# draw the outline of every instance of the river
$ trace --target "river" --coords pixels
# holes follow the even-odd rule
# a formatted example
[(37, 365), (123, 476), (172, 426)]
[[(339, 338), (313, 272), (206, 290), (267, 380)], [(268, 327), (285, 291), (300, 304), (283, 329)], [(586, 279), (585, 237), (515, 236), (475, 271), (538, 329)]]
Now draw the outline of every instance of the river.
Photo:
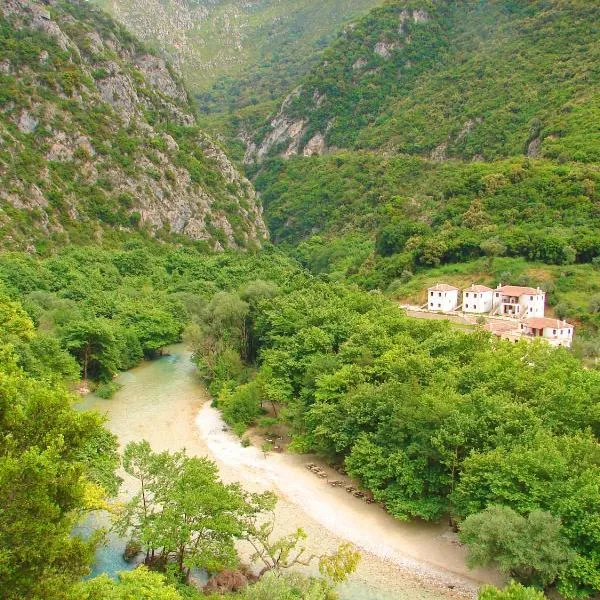
[[(363, 556), (357, 572), (339, 590), (343, 600), (387, 600), (396, 599), (427, 600), (473, 596), (481, 583), (502, 583), (497, 573), (485, 570), (470, 571), (464, 564), (464, 549), (458, 545), (454, 534), (445, 526), (418, 522), (401, 524), (376, 505), (369, 505), (338, 488), (330, 487), (303, 466), (315, 457), (280, 454), (265, 455), (255, 447), (243, 448), (238, 440), (225, 426), (217, 410), (211, 407), (207, 392), (198, 380), (189, 354), (181, 344), (169, 348), (169, 354), (155, 361), (148, 362), (119, 376), (122, 387), (112, 399), (105, 400), (91, 394), (85, 397), (80, 407), (107, 415), (109, 429), (117, 436), (122, 447), (131, 441), (148, 440), (155, 451), (184, 449), (191, 455), (207, 456), (217, 463), (224, 482), (239, 481), (245, 488), (254, 491), (273, 489), (279, 497), (276, 513), (278, 534), (288, 533), (301, 526), (308, 535), (307, 549), (322, 552), (335, 549), (341, 541), (348, 540), (358, 546)], [(124, 542), (113, 536), (106, 547), (99, 551), (93, 574), (127, 568), (121, 557)], [(121, 494), (126, 498), (134, 489), (134, 482), (125, 476)]]

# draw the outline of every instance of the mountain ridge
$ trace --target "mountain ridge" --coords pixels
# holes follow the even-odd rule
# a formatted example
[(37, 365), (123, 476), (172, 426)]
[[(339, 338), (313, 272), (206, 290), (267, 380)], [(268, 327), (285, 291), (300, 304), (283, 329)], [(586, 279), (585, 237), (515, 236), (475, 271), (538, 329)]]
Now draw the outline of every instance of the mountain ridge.
[(297, 77), (305, 73), (344, 22), (366, 12), (382, 0), (330, 0), (325, 3), (316, 3), (311, 0), (253, 0), (249, 1), (227, 0), (94, 0), (101, 6), (140, 37), (160, 49), (182, 72), (188, 86), (196, 96), (201, 110), (208, 113), (220, 113), (266, 101), (278, 99)]

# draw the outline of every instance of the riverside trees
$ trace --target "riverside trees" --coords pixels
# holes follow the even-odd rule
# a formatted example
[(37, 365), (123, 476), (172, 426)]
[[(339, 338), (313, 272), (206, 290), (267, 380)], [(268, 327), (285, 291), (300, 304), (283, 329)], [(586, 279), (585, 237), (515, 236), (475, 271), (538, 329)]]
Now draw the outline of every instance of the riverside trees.
[(237, 567), (239, 561), (235, 546), (237, 540), (246, 540), (254, 550), (253, 561), (259, 561), (263, 567), (261, 574), (270, 571), (280, 572), (298, 564), (307, 565), (318, 559), (321, 574), (335, 584), (340, 583), (356, 569), (360, 556), (351, 545), (342, 544), (336, 553), (329, 555), (308, 554), (302, 544), (306, 536), (301, 529), (280, 538), (273, 538), (275, 496), (270, 492), (259, 494), (246, 492), (237, 484), (226, 485), (219, 480), (217, 466), (207, 458), (189, 457), (183, 452), (153, 452), (147, 441), (127, 444), (123, 458), (123, 465), (126, 472), (139, 482), (139, 491), (126, 505), (116, 524), (116, 530), (122, 535), (129, 534), (139, 542), (145, 554), (145, 564), (165, 570), (169, 564), (175, 565), (181, 580), (188, 581), (192, 569), (199, 568), (213, 573)]
[[(543, 585), (557, 582), (562, 593), (570, 596), (591, 594), (600, 589), (600, 459), (598, 411), (600, 372), (584, 369), (568, 352), (534, 344), (512, 344), (493, 339), (483, 332), (462, 333), (443, 323), (409, 319), (383, 297), (316, 280), (259, 302), (250, 327), (259, 356), (256, 374), (233, 372), (212, 383), (222, 385), (220, 400), (226, 418), (260, 414), (261, 405), (276, 397), (282, 416), (293, 428), (295, 449), (315, 451), (346, 467), (396, 518), (437, 520), (449, 516), (457, 523), (494, 505), (510, 508), (521, 519), (542, 510), (556, 520), (565, 559), (531, 580)], [(534, 557), (528, 556), (514, 574), (525, 581), (527, 569), (535, 567)], [(519, 544), (527, 544), (527, 528), (521, 528)]]
[(145, 552), (145, 562), (150, 565), (166, 565), (172, 561), (185, 581), (188, 577), (192, 568), (199, 568), (214, 572), (236, 567), (237, 559), (234, 542), (241, 532), (238, 516), (244, 507), (243, 494), (238, 485), (223, 485), (218, 477), (216, 465), (207, 459), (186, 456), (183, 452), (171, 454), (167, 452), (153, 453), (148, 442), (130, 443), (125, 450), (123, 464), (126, 472), (138, 480), (141, 491), (127, 504), (116, 528), (123, 534), (130, 532), (140, 542)]
[[(121, 248), (113, 250), (86, 247), (65, 249), (50, 258), (38, 259), (26, 255), (6, 253), (0, 256), (0, 288), (9, 300), (21, 302), (27, 317), (44, 333), (36, 337), (36, 346), (45, 345), (65, 349), (77, 360), (83, 378), (109, 382), (118, 371), (132, 368), (144, 358), (154, 358), (167, 345), (178, 342), (185, 327), (192, 322), (213, 322), (222, 332), (235, 331), (239, 339), (226, 341), (237, 348), (247, 345), (241, 327), (247, 320), (246, 306), (251, 312), (260, 298), (273, 293), (274, 285), (260, 280), (278, 281), (300, 274), (299, 268), (281, 254), (266, 252), (258, 256), (229, 253), (217, 256), (209, 256), (193, 248), (176, 248), (152, 242), (131, 239)], [(246, 289), (242, 298), (228, 293), (255, 280), (259, 281)], [(16, 350), (22, 354), (27, 350), (20, 345)], [(229, 306), (228, 301), (237, 301), (237, 306)], [(207, 311), (210, 319), (202, 318)]]
[(70, 533), (84, 510), (93, 508), (104, 494), (101, 485), (109, 492), (115, 489), (114, 469), (117, 463), (116, 440), (102, 426), (102, 419), (96, 415), (74, 411), (72, 407), (73, 398), (66, 390), (64, 373), (74, 374), (71, 368), (65, 368), (72, 360), (65, 351), (52, 345), (38, 344), (33, 324), (19, 304), (0, 296), (0, 576), (1, 597), (9, 599), (34, 598), (64, 598), (67, 590), (86, 572), (98, 538), (85, 540)]

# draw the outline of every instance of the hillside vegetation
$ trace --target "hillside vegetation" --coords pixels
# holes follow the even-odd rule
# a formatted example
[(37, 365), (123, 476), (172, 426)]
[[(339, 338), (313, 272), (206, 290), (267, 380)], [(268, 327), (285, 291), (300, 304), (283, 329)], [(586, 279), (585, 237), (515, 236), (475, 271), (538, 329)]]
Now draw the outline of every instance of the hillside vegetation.
[(198, 128), (185, 90), (163, 59), (145, 49), (138, 41), (106, 15), (85, 2), (58, 0), (48, 3), (14, 0), (0, 6), (0, 246), (8, 248), (36, 245), (40, 249), (48, 245), (97, 240), (105, 230), (144, 230), (154, 234), (177, 235), (204, 241), (211, 247), (259, 245), (266, 235), (260, 208), (251, 184), (239, 174), (220, 149)]
[(154, 45), (174, 61), (183, 74), (187, 84), (197, 97), (200, 109), (205, 112), (216, 113), (278, 98), (316, 63), (321, 52), (333, 38), (344, 22), (363, 13), (380, 4), (380, 0), (329, 0), (325, 3), (311, 0), (257, 0), (250, 2), (235, 0), (95, 0), (104, 8), (144, 40)]
[[(365, 287), (385, 290), (406, 301), (413, 301), (416, 282), (426, 283), (428, 271), (444, 267), (481, 282), (498, 283), (502, 274), (559, 290), (551, 296), (559, 314), (586, 325), (588, 334), (597, 328), (600, 199), (598, 195), (600, 136), (598, 102), (600, 95), (598, 2), (535, 1), (522, 4), (508, 0), (439, 2), (393, 0), (345, 28), (309, 75), (305, 77), (247, 147), (247, 168), (262, 196), (273, 240), (285, 244), (304, 265), (335, 280), (346, 279)], [(587, 273), (577, 298), (563, 283), (569, 265), (578, 265), (577, 274)], [(502, 256), (515, 267), (497, 271), (494, 258)]]
[[(553, 349), (542, 343), (495, 341), (484, 331), (458, 332), (448, 322), (411, 319), (381, 295), (314, 279), (283, 290), (262, 286), (262, 300), (228, 299), (229, 315), (237, 314), (239, 319), (224, 321), (222, 312), (203, 315), (195, 355), (201, 371), (215, 393), (225, 418), (238, 430), (259, 420), (266, 406), (276, 407), (278, 420), (291, 426), (295, 451), (319, 453), (357, 479), (389, 513), (400, 519), (438, 520), (449, 516), (460, 525), (462, 538), (469, 546), (474, 564), (496, 564), (504, 572), (526, 584), (545, 588), (554, 582), (565, 597), (593, 595), (600, 587), (598, 549), (599, 500), (598, 391), (600, 371), (584, 369), (566, 349)], [(231, 356), (234, 351), (245, 364), (245, 369)]]
[(255, 157), (288, 149), (287, 153), (321, 153), (329, 148), (378, 148), (443, 159), (447, 157), (486, 160), (521, 154), (587, 162), (597, 161), (600, 154), (599, 56), (600, 40), (597, 18), (600, 6), (596, 0), (537, 0), (522, 3), (508, 0), (434, 2), (430, 0), (391, 0), (344, 30), (297, 89), (285, 102), (280, 113), (256, 135)]

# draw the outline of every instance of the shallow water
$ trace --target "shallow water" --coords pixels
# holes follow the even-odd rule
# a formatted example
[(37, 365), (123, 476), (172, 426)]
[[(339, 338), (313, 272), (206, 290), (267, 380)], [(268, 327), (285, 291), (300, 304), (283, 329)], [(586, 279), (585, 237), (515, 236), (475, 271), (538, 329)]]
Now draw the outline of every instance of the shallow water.
[[(120, 376), (121, 390), (109, 401), (89, 394), (81, 403), (81, 409), (96, 410), (107, 415), (109, 428), (117, 435), (122, 446), (131, 441), (148, 440), (155, 451), (186, 449), (190, 455), (206, 455), (217, 463), (224, 482), (239, 481), (247, 489), (258, 491), (274, 488), (280, 498), (277, 509), (277, 534), (288, 533), (301, 526), (308, 535), (308, 550), (322, 552), (334, 549), (344, 539), (354, 543), (364, 552), (358, 571), (340, 590), (343, 600), (387, 600), (405, 598), (424, 600), (473, 595), (481, 582), (499, 582), (496, 574), (483, 571), (469, 572), (464, 565), (464, 554), (448, 530), (441, 526), (422, 523), (401, 524), (374, 505), (368, 505), (338, 489), (328, 486), (304, 468), (306, 457), (273, 454), (266, 457), (256, 447), (243, 448), (235, 436), (226, 430), (218, 412), (210, 406), (206, 391), (198, 380), (188, 352), (179, 345), (171, 348), (168, 356), (142, 365)], [(121, 558), (125, 542), (113, 536), (107, 547), (99, 551), (94, 571), (112, 573), (129, 567)], [(129, 496), (135, 488), (134, 482), (125, 476), (122, 496)], [(242, 557), (247, 556), (247, 549), (240, 547)]]

